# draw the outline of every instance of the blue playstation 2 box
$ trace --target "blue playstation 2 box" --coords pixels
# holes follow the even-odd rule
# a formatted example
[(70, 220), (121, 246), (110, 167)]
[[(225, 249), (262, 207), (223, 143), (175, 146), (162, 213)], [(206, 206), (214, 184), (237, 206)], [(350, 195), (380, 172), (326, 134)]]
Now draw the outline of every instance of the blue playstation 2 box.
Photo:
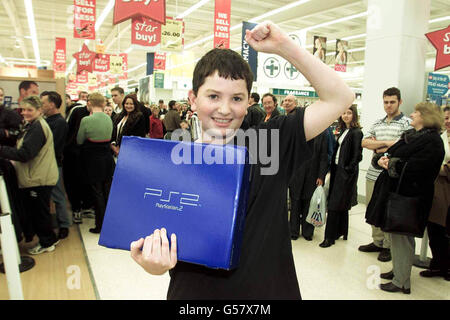
[(127, 136), (123, 138), (110, 192), (100, 237), (99, 244), (106, 247), (129, 250), (131, 242), (152, 234), (155, 229), (166, 228), (169, 240), (172, 233), (177, 234), (177, 258), (181, 261), (203, 265), (207, 267), (228, 270), (238, 266), (246, 212), (250, 173), (247, 148), (233, 145), (218, 145), (143, 138)]

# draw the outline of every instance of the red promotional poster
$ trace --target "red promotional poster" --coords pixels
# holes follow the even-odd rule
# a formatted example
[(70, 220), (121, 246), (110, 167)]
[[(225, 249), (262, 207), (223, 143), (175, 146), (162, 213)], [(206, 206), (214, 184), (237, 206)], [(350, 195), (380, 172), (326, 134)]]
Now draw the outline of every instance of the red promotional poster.
[(113, 24), (117, 24), (134, 17), (141, 16), (151, 19), (160, 23), (165, 24), (166, 12), (165, 0), (136, 0), (132, 1), (128, 0), (116, 0), (115, 2)]
[(428, 39), (437, 50), (436, 56), (435, 67), (434, 71), (450, 66), (450, 25), (446, 29), (439, 30), (425, 34)]
[(56, 38), (55, 41), (54, 62), (53, 60), (54, 66), (54, 71), (57, 72), (65, 72), (66, 70), (66, 39), (64, 38)]
[(96, 54), (96, 57), (94, 61), (94, 72), (108, 72), (110, 68), (110, 55), (108, 54)]
[(128, 54), (126, 53), (122, 53), (118, 55), (122, 57), (122, 65), (123, 73), (117, 78), (120, 80), (127, 80), (128, 78), (128, 72), (127, 74), (128, 68)]
[(221, 49), (230, 47), (230, 25), (231, 17), (230, 19), (231, 7), (231, 0), (216, 0), (215, 3), (214, 29), (214, 48), (221, 48)]
[(154, 70), (165, 70), (166, 64), (166, 53), (155, 53), (154, 60)]
[(116, 76), (114, 75), (109, 75), (108, 78), (108, 84), (112, 85), (116, 84)]
[(96, 0), (74, 0), (74, 38), (78, 38), (85, 39), (95, 40), (95, 33), (96, 11)]
[(82, 72), (78, 74), (77, 73), (76, 79), (76, 83), (88, 83), (88, 72)]
[(132, 19), (131, 43), (137, 45), (149, 47), (154, 47), (160, 44), (161, 40), (161, 24), (157, 22), (151, 20), (144, 17), (137, 17)]
[(89, 50), (89, 49), (86, 44), (83, 44), (82, 49), (81, 51), (74, 54), (73, 55), (74, 58), (77, 59), (77, 74), (81, 73), (82, 71), (93, 72), (94, 62), (96, 54), (95, 52)]

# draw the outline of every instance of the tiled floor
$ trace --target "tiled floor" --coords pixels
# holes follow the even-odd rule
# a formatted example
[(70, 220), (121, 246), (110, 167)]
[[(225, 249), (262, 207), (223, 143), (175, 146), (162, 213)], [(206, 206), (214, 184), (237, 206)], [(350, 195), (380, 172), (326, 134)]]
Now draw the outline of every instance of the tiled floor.
[[(450, 300), (450, 283), (440, 278), (427, 279), (419, 276), (420, 269), (413, 266), (411, 281), (411, 294), (389, 293), (376, 289), (380, 280), (377, 274), (391, 270), (392, 266), (391, 262), (378, 262), (376, 253), (362, 253), (357, 250), (359, 245), (371, 243), (371, 227), (364, 222), (365, 205), (357, 205), (350, 213), (348, 241), (338, 240), (335, 245), (329, 248), (322, 248), (318, 245), (323, 239), (324, 228), (316, 229), (313, 241), (308, 242), (302, 238), (292, 242), (295, 262), (302, 298), (308, 300), (340, 299), (349, 300), (392, 300), (397, 299), (412, 300)], [(97, 244), (99, 236), (89, 233), (88, 228), (93, 227), (94, 219), (85, 219), (80, 229), (95, 284), (96, 292), (99, 299), (165, 299), (169, 280), (168, 274), (161, 276), (152, 276), (141, 269), (132, 259), (128, 251), (108, 249)], [(416, 239), (416, 253), (420, 253), (421, 239)], [(428, 248), (428, 256), (432, 255)]]

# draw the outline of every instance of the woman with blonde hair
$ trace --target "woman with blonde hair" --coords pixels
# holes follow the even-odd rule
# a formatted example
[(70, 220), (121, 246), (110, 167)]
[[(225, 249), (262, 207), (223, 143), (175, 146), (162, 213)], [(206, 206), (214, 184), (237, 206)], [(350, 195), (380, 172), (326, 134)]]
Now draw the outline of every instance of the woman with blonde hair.
[(32, 228), (39, 238), (39, 243), (33, 248), (28, 250), (28, 254), (38, 254), (55, 250), (55, 246), (58, 242), (56, 235), (53, 230), (49, 204), (52, 190), (58, 180), (59, 174), (55, 156), (53, 136), (52, 132), (46, 121), (42, 117), (41, 110), (42, 104), (39, 97), (35, 96), (30, 96), (25, 98), (19, 103), (22, 110), (22, 115), (26, 123), (23, 132), (20, 133), (17, 142), (16, 147), (0, 146), (0, 157), (2, 158), (16, 161), (15, 167), (22, 201)]
[[(400, 196), (416, 199), (417, 203), (416, 208), (422, 220), (417, 227), (423, 235), (433, 199), (435, 179), (438, 175), (444, 156), (444, 147), (440, 135), (443, 122), (442, 111), (434, 104), (427, 102), (423, 102), (415, 105), (415, 110), (411, 115), (413, 129), (405, 131), (399, 140), (383, 154), (376, 155), (371, 162), (376, 169), (383, 169), (375, 184), (373, 195), (367, 207), (366, 216), (367, 222), (383, 230), (386, 226), (386, 215), (389, 193), (396, 193)], [(415, 254), (415, 236), (390, 232), (393, 270), (389, 272), (381, 274), (381, 278), (393, 281), (379, 286), (382, 290), (389, 292), (402, 292), (408, 295), (411, 291), (410, 275)]]

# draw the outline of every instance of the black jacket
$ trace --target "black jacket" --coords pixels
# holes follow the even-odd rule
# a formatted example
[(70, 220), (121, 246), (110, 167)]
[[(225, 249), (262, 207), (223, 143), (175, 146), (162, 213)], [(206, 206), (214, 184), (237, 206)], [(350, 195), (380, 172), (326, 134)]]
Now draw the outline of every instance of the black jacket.
[[(18, 113), (5, 107), (2, 105), (0, 105), (0, 145), (4, 145), (13, 147), (16, 143), (17, 137), (19, 135), (22, 119)], [(8, 131), (8, 134), (5, 132)]]
[(270, 117), (267, 121), (265, 121), (265, 117), (268, 115), (266, 114), (264, 118), (263, 117), (262, 122), (265, 122), (269, 121), (281, 115), (277, 108), (276, 106)]
[(247, 108), (247, 114), (245, 117), (245, 121), (248, 123), (249, 127), (254, 127), (260, 123), (264, 121), (266, 115), (264, 111), (260, 108), (258, 104), (253, 104), (253, 105)]
[(291, 179), (289, 186), (290, 197), (297, 200), (301, 199), (310, 200), (316, 188), (316, 182), (319, 177), (324, 182), (328, 167), (327, 142), (327, 136), (324, 131), (322, 134), (307, 142), (309, 148), (312, 152), (312, 158), (305, 162), (294, 174)]
[(128, 118), (125, 124), (122, 129), (121, 133), (117, 137), (117, 126), (122, 119), (126, 116), (126, 111), (122, 111), (116, 118), (114, 122), (113, 129), (111, 141), (114, 142), (118, 146), (120, 146), (123, 136), (134, 136), (145, 137), (146, 133), (146, 129), (144, 115), (140, 112), (135, 112), (128, 116)]
[[(345, 211), (350, 210), (353, 204), (355, 204), (356, 192), (359, 169), (358, 167), (359, 163), (362, 159), (362, 149), (361, 145), (363, 134), (359, 128), (350, 128), (342, 143), (341, 150), (340, 148), (338, 165), (335, 164), (337, 150), (339, 146), (339, 142), (336, 143), (331, 161), (330, 173), (330, 186), (327, 205), (329, 210), (338, 211)], [(340, 137), (342, 135), (343, 131), (339, 136)]]
[(62, 167), (63, 153), (65, 143), (67, 135), (68, 130), (68, 126), (65, 120), (60, 113), (47, 117), (46, 120), (53, 134), (55, 153), (55, 155), (57, 162), (58, 167)]
[[(423, 215), (424, 222), (422, 227), (424, 231), (429, 212), (431, 208), (434, 191), (434, 183), (440, 169), (445, 153), (443, 143), (437, 130), (433, 129), (423, 129), (417, 132), (414, 128), (403, 133), (399, 141), (387, 150), (389, 159), (390, 158), (388, 170), (383, 170), (380, 174), (375, 184), (373, 194), (366, 211), (366, 222), (377, 227), (383, 228), (384, 224), (386, 205), (389, 193), (396, 191), (400, 175), (406, 163), (407, 163), (402, 183), (399, 189), (399, 194), (410, 197), (417, 197), (420, 202), (420, 209)], [(383, 154), (379, 154), (373, 158), (372, 163), (375, 168), (382, 169), (377, 163)]]

